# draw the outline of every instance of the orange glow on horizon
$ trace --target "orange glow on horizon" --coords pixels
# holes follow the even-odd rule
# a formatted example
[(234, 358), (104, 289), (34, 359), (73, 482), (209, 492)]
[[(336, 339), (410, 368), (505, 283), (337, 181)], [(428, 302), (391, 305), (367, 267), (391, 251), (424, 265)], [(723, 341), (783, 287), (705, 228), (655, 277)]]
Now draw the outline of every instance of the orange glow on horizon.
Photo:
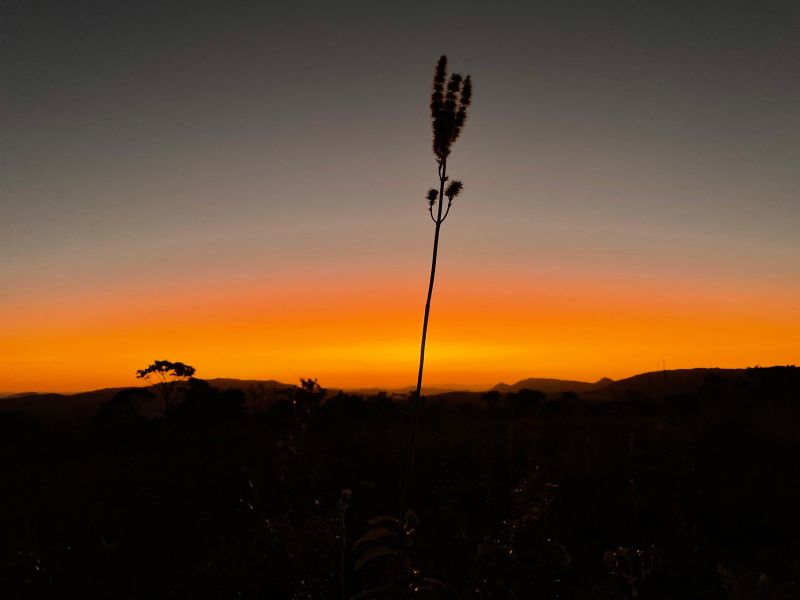
[[(196, 366), (199, 376), (294, 381), (311, 375), (328, 387), (398, 387), (413, 384), (417, 366), (423, 295), (420, 282), (405, 274), (392, 277), (347, 276), (310, 279), (296, 277), (255, 288), (243, 280), (189, 285), (183, 282), (157, 290), (128, 287), (80, 295), (65, 293), (32, 303), (7, 306), (0, 318), (0, 391), (73, 391), (138, 384), (133, 373), (155, 359), (179, 360)], [(599, 276), (568, 280), (534, 278), (475, 282), (463, 274), (452, 273), (441, 278), (434, 295), (425, 374), (426, 386), (457, 384), (478, 388), (534, 376), (595, 380), (605, 376), (616, 378), (659, 369), (663, 358), (668, 368), (729, 367), (795, 363), (800, 349), (800, 314), (788, 305), (795, 291), (763, 289), (747, 294), (720, 286), (705, 289), (675, 281), (615, 281)]]

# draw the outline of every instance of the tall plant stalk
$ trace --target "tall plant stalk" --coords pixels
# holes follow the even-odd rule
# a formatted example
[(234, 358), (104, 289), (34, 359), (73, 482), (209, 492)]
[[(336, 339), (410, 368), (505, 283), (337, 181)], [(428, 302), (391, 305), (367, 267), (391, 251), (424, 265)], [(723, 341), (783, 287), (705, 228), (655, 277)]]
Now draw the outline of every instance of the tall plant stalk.
[[(401, 486), (400, 519), (404, 518), (412, 486), (418, 434), (421, 419), (422, 399), (421, 394), (428, 326), (435, 279), (441, 226), (449, 214), (454, 199), (463, 188), (462, 181), (450, 180), (447, 174), (447, 161), (452, 145), (459, 136), (465, 122), (472, 95), (471, 76), (462, 77), (458, 72), (451, 75), (447, 84), (447, 57), (442, 55), (436, 65), (430, 104), (433, 134), (433, 151), (436, 158), (439, 185), (439, 189), (431, 188), (426, 197), (430, 216), (435, 225), (430, 275), (424, 312), (416, 388), (411, 398), (411, 418), (406, 463)], [(446, 197), (448, 201), (445, 210), (443, 201)]]

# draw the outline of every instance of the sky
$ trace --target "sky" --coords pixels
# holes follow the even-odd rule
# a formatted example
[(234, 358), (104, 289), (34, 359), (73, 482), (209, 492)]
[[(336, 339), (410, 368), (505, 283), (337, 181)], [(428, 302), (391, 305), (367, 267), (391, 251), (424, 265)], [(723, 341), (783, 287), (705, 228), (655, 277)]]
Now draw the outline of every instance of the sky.
[(428, 340), (425, 384), (480, 388), (533, 376), (594, 380), (662, 369), (797, 364), (800, 354), (800, 5), (795, 2), (320, 2), (1, 0), (0, 22), (0, 392), (81, 390), (137, 384), (134, 373), (156, 359), (187, 362), (203, 377), (275, 379), (287, 382), (314, 376), (326, 387), (401, 386), (414, 383), (433, 232), (423, 195), (436, 181), (428, 108), (432, 71), (439, 54), (448, 54), (451, 69), (473, 76), (472, 112), (448, 162), (448, 172), (466, 185), (443, 228)]

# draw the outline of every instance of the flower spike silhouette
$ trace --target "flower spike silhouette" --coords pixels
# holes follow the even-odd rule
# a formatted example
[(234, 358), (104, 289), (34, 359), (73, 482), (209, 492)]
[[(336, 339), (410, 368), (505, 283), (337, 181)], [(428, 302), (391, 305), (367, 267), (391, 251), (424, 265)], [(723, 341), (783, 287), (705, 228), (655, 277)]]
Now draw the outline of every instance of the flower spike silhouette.
[[(423, 321), (419, 366), (416, 389), (412, 397), (412, 419), (410, 427), (406, 465), (401, 488), (400, 517), (404, 516), (412, 482), (415, 458), (417, 433), (421, 411), (421, 393), (426, 343), (431, 301), (435, 278), (440, 232), (441, 226), (449, 214), (454, 199), (463, 189), (463, 183), (458, 180), (450, 181), (447, 175), (447, 161), (453, 145), (461, 134), (472, 99), (472, 81), (470, 76), (463, 77), (456, 72), (447, 77), (447, 57), (443, 54), (437, 62), (434, 73), (430, 105), (433, 139), (433, 153), (436, 160), (439, 183), (439, 189), (432, 188), (427, 192), (428, 210), (435, 227), (430, 276)], [(445, 197), (447, 206), (443, 213)]]

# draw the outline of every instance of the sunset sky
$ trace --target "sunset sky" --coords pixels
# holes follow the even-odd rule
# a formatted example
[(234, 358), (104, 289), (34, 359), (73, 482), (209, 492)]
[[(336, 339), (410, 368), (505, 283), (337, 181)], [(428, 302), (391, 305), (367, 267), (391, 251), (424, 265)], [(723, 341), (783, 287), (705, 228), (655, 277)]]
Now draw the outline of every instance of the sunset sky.
[(0, 391), (71, 391), (136, 384), (135, 371), (158, 358), (194, 364), (198, 376), (273, 379), (289, 382), (311, 375), (328, 387), (400, 386), (414, 383), (433, 231), (423, 195), (437, 181), (427, 104), (434, 63), (445, 52), (452, 69), (473, 75), (475, 91), (471, 114), (447, 166), (466, 185), (443, 229), (429, 334), (425, 384), (483, 387), (533, 376), (595, 380), (666, 368), (798, 364), (800, 358), (800, 4), (795, 2), (572, 2), (532, 3), (446, 2), (159, 2), (15, 0), (0, 10)]

